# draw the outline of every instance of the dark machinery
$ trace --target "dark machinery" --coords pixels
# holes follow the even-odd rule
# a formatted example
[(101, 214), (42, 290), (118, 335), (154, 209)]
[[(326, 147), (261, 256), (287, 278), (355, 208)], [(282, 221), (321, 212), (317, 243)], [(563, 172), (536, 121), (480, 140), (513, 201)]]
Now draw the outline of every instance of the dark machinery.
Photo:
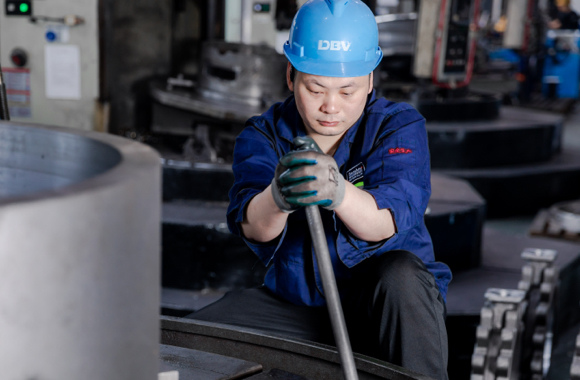
[[(168, 158), (175, 158), (183, 161), (212, 163), (231, 162), (235, 137), (241, 130), (246, 120), (253, 116), (263, 113), (274, 102), (285, 98), (288, 94), (284, 75), (286, 64), (285, 58), (268, 46), (251, 45), (218, 41), (208, 41), (203, 44), (200, 71), (197, 82), (181, 77), (155, 80), (150, 83), (150, 93), (153, 100), (151, 132), (155, 137), (152, 144)], [(171, 141), (178, 141), (177, 146)]]

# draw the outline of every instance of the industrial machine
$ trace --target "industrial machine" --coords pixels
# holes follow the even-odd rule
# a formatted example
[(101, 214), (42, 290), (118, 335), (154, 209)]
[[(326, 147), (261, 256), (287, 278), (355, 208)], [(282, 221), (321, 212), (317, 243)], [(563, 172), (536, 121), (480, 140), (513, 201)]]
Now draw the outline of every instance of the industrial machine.
[(65, 126), (89, 130), (106, 130), (106, 105), (99, 101), (101, 88), (100, 79), (99, 15), (97, 0), (86, 0), (71, 2), (64, 0), (38, 1), (27, 0), (4, 0), (0, 17), (0, 61), (6, 86), (8, 104), (13, 120), (27, 122)]
[(546, 52), (543, 63), (542, 90), (542, 94), (549, 99), (563, 98), (578, 99), (579, 95), (580, 79), (580, 54), (579, 49), (580, 31), (562, 30), (550, 30), (547, 34), (545, 44)]

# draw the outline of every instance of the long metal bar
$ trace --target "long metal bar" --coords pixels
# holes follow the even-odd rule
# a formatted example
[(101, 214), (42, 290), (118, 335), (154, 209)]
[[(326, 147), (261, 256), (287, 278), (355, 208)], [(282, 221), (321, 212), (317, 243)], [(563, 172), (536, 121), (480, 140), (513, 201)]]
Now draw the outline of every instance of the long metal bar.
[(318, 206), (306, 206), (306, 211), (307, 219), (314, 247), (328, 308), (334, 336), (341, 360), (341, 364), (346, 380), (358, 380), (358, 376), (348, 334), (337, 287), (326, 239)]
[(10, 120), (9, 110), (7, 102), (6, 86), (3, 78), (2, 69), (0, 65), (0, 119), (3, 120)]
[(252, 28), (252, 9), (253, 3), (249, 0), (242, 0), (241, 3), (240, 37), (240, 42), (243, 44), (251, 44)]
[(387, 14), (375, 16), (375, 20), (377, 24), (393, 22), (400, 21), (416, 20), (417, 18), (417, 13), (415, 12), (411, 12), (409, 13), (391, 14)]

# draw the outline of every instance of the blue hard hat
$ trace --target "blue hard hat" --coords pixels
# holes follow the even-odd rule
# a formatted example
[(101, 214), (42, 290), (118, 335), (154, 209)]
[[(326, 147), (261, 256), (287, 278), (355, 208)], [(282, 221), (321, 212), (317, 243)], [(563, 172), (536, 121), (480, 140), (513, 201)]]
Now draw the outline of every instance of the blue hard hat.
[(294, 18), (290, 31), (289, 39), (284, 46), (284, 52), (289, 61), (298, 71), (315, 75), (335, 77), (356, 77), (370, 74), (381, 61), (383, 54), (378, 42), (378, 28), (373, 14), (366, 4), (358, 0), (310, 0), (300, 8)]

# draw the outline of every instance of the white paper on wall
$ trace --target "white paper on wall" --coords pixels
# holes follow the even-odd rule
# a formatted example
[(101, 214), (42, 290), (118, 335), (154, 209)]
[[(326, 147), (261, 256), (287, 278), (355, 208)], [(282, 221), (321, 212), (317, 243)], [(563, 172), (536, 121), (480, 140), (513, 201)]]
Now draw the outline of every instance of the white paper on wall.
[(46, 89), (46, 97), (53, 99), (81, 99), (80, 49), (78, 45), (52, 44), (45, 46), (45, 67)]

